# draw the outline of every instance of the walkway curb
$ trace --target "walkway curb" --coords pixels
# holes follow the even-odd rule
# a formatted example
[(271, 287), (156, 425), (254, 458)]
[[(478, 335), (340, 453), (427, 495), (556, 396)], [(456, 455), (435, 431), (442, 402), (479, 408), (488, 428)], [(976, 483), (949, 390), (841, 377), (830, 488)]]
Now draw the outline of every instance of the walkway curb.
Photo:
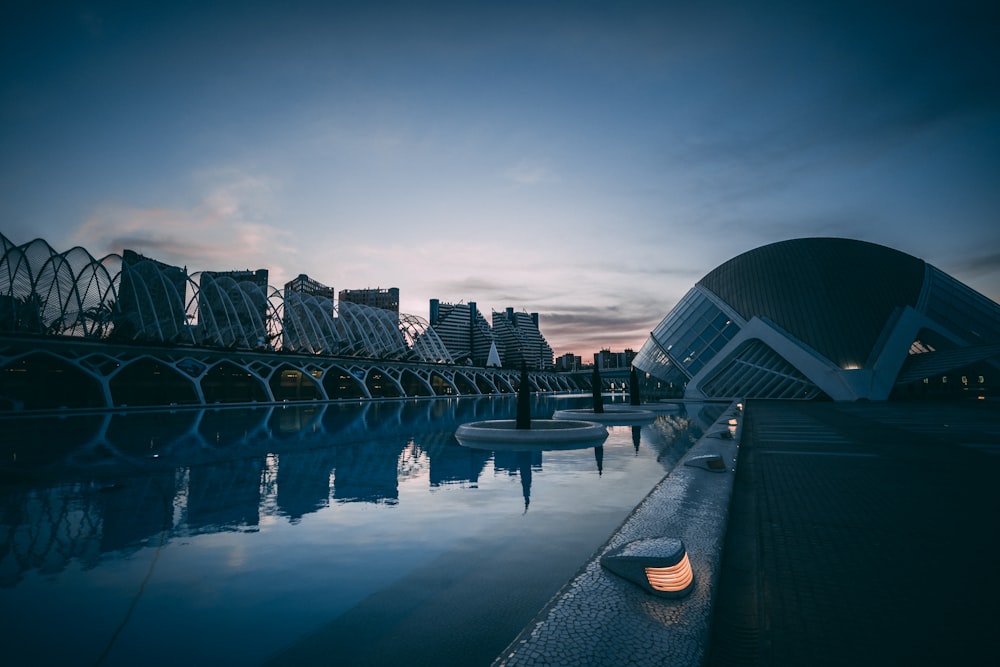
[[(695, 667), (704, 663), (725, 537), (739, 441), (742, 431), (742, 409), (734, 402), (664, 479), (650, 493), (572, 581), (561, 590), (493, 663), (494, 667), (618, 665), (655, 666), (666, 664)], [(691, 594), (681, 600), (673, 600), (653, 596), (600, 566), (601, 555), (634, 540), (655, 537), (674, 537), (684, 541), (696, 580)], [(720, 455), (727, 469), (722, 473), (704, 465), (705, 456)]]

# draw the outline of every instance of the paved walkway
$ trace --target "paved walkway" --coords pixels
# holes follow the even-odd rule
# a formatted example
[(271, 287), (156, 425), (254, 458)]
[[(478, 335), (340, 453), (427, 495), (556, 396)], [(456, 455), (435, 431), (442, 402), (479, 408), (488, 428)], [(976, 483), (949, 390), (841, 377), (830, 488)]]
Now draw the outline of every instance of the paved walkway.
[[(649, 494), (599, 552), (495, 661), (494, 667), (600, 667), (605, 666), (658, 667), (662, 665), (697, 667), (704, 663), (711, 620), (712, 604), (716, 590), (731, 494), (735, 477), (733, 473), (742, 414), (731, 405), (664, 480)], [(670, 537), (683, 540), (694, 572), (694, 588), (688, 596), (679, 600), (654, 597), (599, 565), (600, 554), (633, 541), (653, 537)], [(707, 466), (705, 456), (717, 457), (718, 466)]]
[(995, 636), (1000, 604), (1000, 404), (993, 402), (933, 404), (910, 403), (810, 404), (751, 401), (746, 412), (709, 652), (711, 665), (1000, 665), (1000, 653)]

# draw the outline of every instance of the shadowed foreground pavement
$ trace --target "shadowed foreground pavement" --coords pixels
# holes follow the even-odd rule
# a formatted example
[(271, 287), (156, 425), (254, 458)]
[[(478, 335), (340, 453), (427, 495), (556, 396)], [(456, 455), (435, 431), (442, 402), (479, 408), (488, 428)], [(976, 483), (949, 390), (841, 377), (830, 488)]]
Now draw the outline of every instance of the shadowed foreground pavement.
[(1000, 655), (994, 635), (1000, 592), (1000, 403), (985, 401), (965, 403), (803, 403), (751, 401), (746, 412), (709, 650), (712, 665), (997, 664)]

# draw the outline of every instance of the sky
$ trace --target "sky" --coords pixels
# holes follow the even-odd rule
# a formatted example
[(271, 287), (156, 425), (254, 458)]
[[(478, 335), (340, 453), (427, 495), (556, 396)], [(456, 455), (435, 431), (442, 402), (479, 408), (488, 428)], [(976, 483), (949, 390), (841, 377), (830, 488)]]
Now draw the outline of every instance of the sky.
[(640, 348), (651, 330), (694, 283), (725, 260), (765, 244), (804, 236), (839, 236), (881, 243), (921, 258), (1000, 302), (1000, 6), (995, 2), (627, 2), (194, 2), (14, 2), (0, 14), (0, 232), (17, 245), (41, 237), (61, 252), (79, 244), (98, 257), (127, 248), (192, 271), (268, 268), (275, 288), (302, 272), (338, 290), (399, 287), (401, 312), (428, 318), (428, 301), (477, 302), (480, 310), (539, 312), (541, 331), (557, 355)]

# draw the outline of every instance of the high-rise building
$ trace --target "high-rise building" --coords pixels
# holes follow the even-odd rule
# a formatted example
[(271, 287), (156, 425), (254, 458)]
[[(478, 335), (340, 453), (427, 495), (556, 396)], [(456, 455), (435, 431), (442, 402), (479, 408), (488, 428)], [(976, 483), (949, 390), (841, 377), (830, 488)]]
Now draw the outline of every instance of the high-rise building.
[(263, 348), (268, 345), (273, 334), (269, 332), (268, 269), (248, 270), (227, 271), (200, 271), (200, 288), (198, 294), (198, 319), (203, 343), (241, 349)]
[(340, 345), (331, 334), (330, 319), (335, 317), (334, 302), (335, 293), (334, 288), (325, 285), (303, 273), (284, 285), (284, 309), (282, 315), (282, 348), (287, 351), (303, 351), (311, 353), (330, 352), (340, 349)]
[(523, 365), (529, 369), (538, 370), (550, 369), (553, 365), (553, 351), (539, 330), (539, 322), (538, 313), (516, 312), (509, 306), (504, 312), (493, 311), (492, 316), (494, 337), (504, 368), (519, 368)]
[(242, 283), (249, 283), (255, 286), (265, 295), (268, 287), (268, 281), (269, 273), (268, 269), (260, 269), (254, 270), (246, 269), (244, 270), (218, 271), (203, 271), (199, 273), (202, 278), (209, 277), (216, 280), (228, 278), (239, 284)]
[(493, 335), (489, 325), (474, 302), (454, 304), (442, 303), (437, 299), (431, 299), (429, 324), (444, 344), (456, 363), (470, 363), (476, 366), (484, 366), (488, 364)]
[(557, 370), (564, 371), (574, 371), (582, 369), (582, 357), (571, 353), (568, 353), (556, 358), (555, 363)]
[(115, 317), (114, 336), (119, 339), (164, 342), (175, 342), (186, 338), (186, 308), (185, 299), (188, 278), (186, 268), (177, 267), (144, 256), (130, 249), (124, 249), (122, 256), (122, 271), (118, 294), (118, 311)]
[(284, 285), (285, 294), (292, 292), (303, 294), (328, 298), (332, 301), (335, 295), (334, 288), (327, 286), (320, 282), (310, 278), (307, 274), (299, 274), (298, 276)]
[(399, 315), (399, 288), (392, 287), (387, 289), (375, 288), (370, 288), (354, 290), (340, 290), (338, 297), (339, 301), (346, 302), (389, 310)]
[(594, 354), (595, 363), (600, 370), (611, 369), (629, 369), (636, 354), (632, 349), (626, 349), (622, 352), (613, 352), (609, 349), (602, 349), (601, 351)]

